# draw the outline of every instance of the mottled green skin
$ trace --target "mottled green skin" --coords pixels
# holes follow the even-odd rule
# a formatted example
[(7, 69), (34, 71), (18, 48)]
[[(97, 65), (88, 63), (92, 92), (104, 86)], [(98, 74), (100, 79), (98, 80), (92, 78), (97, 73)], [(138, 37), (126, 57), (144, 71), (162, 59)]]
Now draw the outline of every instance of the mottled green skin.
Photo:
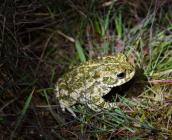
[[(125, 83), (131, 79), (134, 75), (135, 71), (134, 65), (133, 67), (127, 60), (126, 56), (123, 54), (119, 53), (118, 55), (112, 56), (99, 57), (99, 58), (82, 63), (78, 66), (76, 66), (72, 68), (58, 80), (56, 88), (56, 96), (59, 100), (60, 106), (64, 112), (65, 108), (69, 111), (74, 115), (75, 115), (70, 107), (76, 103), (80, 103), (87, 104), (92, 110), (99, 111), (103, 108), (109, 109), (116, 105), (114, 105), (114, 103), (105, 102), (102, 97), (102, 96), (107, 94), (111, 89), (113, 87), (119, 86)], [(117, 77), (117, 74), (119, 74), (124, 72), (125, 76), (121, 78)]]

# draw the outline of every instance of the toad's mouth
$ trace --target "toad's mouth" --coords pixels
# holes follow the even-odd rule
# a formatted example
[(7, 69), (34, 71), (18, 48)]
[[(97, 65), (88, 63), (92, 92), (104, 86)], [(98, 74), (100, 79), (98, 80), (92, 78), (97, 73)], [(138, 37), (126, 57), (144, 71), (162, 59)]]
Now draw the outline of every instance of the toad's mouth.
[(101, 97), (106, 101), (114, 101), (112, 100), (116, 99), (116, 95), (121, 95), (122, 96), (127, 95), (127, 91), (133, 86), (135, 79), (136, 78), (133, 78), (131, 79), (127, 82), (119, 86), (111, 87), (111, 90), (106, 94)]

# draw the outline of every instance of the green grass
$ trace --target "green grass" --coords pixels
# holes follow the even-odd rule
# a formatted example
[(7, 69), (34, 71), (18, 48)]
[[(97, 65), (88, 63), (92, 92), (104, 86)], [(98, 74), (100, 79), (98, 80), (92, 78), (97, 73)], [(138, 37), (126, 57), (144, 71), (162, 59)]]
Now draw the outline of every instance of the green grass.
[(80, 60), (81, 62), (85, 62), (86, 60), (86, 58), (82, 47), (80, 42), (78, 41), (80, 40), (76, 40), (75, 42), (75, 46)]
[(33, 90), (30, 94), (26, 101), (22, 110), (21, 109), (21, 113), (17, 120), (16, 125), (15, 123), (15, 127), (10, 136), (10, 139), (14, 139), (13, 138), (15, 134), (16, 129), (19, 127), (22, 121), (22, 120), (24, 117), (29, 107), (29, 105), (31, 101), (34, 91), (34, 88)]
[[(171, 99), (172, 87), (170, 82), (164, 83), (164, 80), (171, 80), (172, 66), (172, 11), (168, 0), (158, 3), (155, 1), (147, 1), (140, 0), (134, 2), (130, 1), (112, 1), (112, 4), (107, 1), (101, 2), (97, 0), (93, 1), (78, 1), (70, 0), (65, 2), (37, 1), (15, 1), (11, 4), (8, 0), (4, 0), (0, 8), (0, 58), (0, 136), (9, 139), (67, 139), (70, 137), (72, 139), (129, 139), (133, 140), (142, 138), (163, 139), (167, 138), (172, 140), (172, 123), (171, 121), (172, 107)], [(134, 62), (138, 70), (135, 81), (127, 92), (129, 96), (120, 96), (116, 108), (99, 112), (91, 111), (86, 105), (79, 105), (75, 106), (74, 110), (77, 114), (76, 120), (67, 112), (62, 112), (56, 99), (54, 93), (54, 89), (57, 80), (71, 66), (99, 56), (110, 55), (114, 55), (119, 52), (127, 54), (129, 60)], [(13, 7), (7, 11), (8, 7)]]

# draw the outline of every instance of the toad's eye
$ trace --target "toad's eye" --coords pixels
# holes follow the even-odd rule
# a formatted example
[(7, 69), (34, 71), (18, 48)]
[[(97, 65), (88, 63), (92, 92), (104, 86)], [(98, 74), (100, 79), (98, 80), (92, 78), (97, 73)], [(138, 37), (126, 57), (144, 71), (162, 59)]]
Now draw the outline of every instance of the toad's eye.
[(117, 75), (117, 78), (121, 79), (125, 78), (126, 74), (125, 72), (121, 72), (117, 73), (116, 77)]

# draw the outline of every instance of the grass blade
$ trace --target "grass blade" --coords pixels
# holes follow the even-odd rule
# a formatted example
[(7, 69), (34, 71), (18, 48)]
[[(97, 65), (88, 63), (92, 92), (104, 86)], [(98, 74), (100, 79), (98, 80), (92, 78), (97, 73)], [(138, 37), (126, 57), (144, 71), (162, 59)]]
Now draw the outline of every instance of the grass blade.
[(34, 88), (32, 91), (26, 100), (26, 101), (20, 115), (17, 120), (15, 127), (11, 134), (10, 139), (11, 140), (13, 139), (15, 132), (21, 123), (23, 118), (24, 118), (25, 115), (29, 107), (33, 94), (35, 90)]
[(76, 39), (75, 45), (77, 52), (81, 62), (85, 62), (86, 60), (86, 59), (83, 48), (82, 49), (81, 44), (78, 39), (77, 41)]

